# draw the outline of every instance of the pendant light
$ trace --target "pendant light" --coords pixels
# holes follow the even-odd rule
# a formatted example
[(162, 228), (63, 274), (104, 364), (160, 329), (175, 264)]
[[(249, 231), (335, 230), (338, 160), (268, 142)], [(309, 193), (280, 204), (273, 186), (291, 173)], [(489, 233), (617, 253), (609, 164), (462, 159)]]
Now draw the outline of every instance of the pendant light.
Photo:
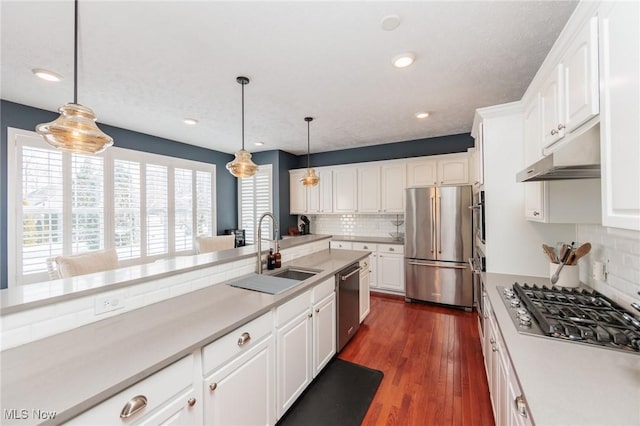
[(78, 55), (78, 0), (75, 0), (74, 43), (74, 98), (73, 103), (67, 103), (59, 108), (60, 116), (54, 121), (37, 125), (36, 132), (42, 135), (47, 142), (54, 147), (65, 151), (95, 154), (103, 151), (113, 145), (113, 139), (98, 128), (95, 122), (97, 118), (91, 109), (77, 103)]
[(308, 142), (307, 165), (307, 171), (306, 175), (302, 178), (300, 180), (304, 186), (315, 186), (319, 183), (320, 179), (315, 173), (315, 170), (312, 168), (310, 168), (310, 122), (314, 119), (311, 117), (306, 117), (303, 119), (307, 122), (308, 132)]
[(244, 149), (244, 86), (249, 83), (249, 78), (242, 76), (236, 78), (237, 82), (242, 85), (242, 149), (236, 152), (234, 160), (231, 162), (227, 163), (226, 167), (232, 175), (238, 178), (245, 178), (253, 176), (257, 172), (258, 167), (251, 159), (252, 155)]

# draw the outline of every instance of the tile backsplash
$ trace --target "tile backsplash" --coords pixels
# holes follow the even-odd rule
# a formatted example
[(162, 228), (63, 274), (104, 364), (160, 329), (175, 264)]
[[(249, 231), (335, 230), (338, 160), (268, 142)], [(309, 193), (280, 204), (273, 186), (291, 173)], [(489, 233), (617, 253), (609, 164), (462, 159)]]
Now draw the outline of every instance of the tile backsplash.
[[(399, 232), (404, 233), (405, 229), (404, 224), (404, 214), (388, 214), (384, 215), (378, 214), (343, 214), (341, 215), (317, 215), (309, 216), (311, 223), (311, 233), (318, 234), (353, 236), (391, 237), (390, 233)], [(397, 227), (393, 223), (398, 220), (403, 223)]]
[[(581, 281), (610, 297), (625, 307), (632, 301), (640, 301), (640, 245), (640, 232), (613, 228), (608, 228), (598, 225), (577, 225), (577, 238), (580, 243), (588, 242), (592, 243), (592, 251), (580, 261), (580, 266)], [(607, 275), (605, 281), (595, 280), (592, 272), (595, 262), (603, 262), (606, 267)]]

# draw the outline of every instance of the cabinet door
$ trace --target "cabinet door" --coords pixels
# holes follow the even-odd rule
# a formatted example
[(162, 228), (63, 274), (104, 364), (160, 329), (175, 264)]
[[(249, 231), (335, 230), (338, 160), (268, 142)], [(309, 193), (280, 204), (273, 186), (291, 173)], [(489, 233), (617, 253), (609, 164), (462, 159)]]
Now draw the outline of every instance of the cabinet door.
[(331, 169), (321, 169), (317, 171), (320, 178), (319, 189), (319, 211), (323, 213), (329, 213), (333, 212), (333, 183), (332, 181), (333, 173)]
[(336, 213), (351, 213), (356, 212), (357, 202), (357, 172), (355, 168), (336, 168), (333, 172), (333, 193), (334, 197), (333, 210)]
[(369, 282), (370, 272), (369, 274), (370, 266), (370, 262), (369, 258), (360, 261), (360, 266), (362, 270), (360, 274), (359, 297), (360, 295), (359, 303), (360, 323), (362, 323), (370, 311), (370, 286)]
[(600, 64), (602, 109), (600, 126), (601, 144), (602, 224), (607, 227), (611, 227), (640, 230), (640, 131), (640, 101), (639, 97), (640, 53), (640, 4), (636, 2), (604, 2), (600, 12)]
[(307, 206), (306, 213), (319, 213), (321, 210), (321, 189), (324, 183), (321, 178), (319, 183), (314, 186), (306, 187), (307, 197)]
[(525, 195), (525, 218), (531, 221), (542, 222), (546, 222), (546, 213), (545, 192), (547, 185), (543, 182), (525, 182), (523, 188)]
[(312, 312), (308, 309), (277, 330), (277, 415), (279, 419), (301, 394), (311, 381), (312, 377), (312, 355), (311, 351), (312, 345)]
[(382, 197), (381, 208), (383, 213), (404, 213), (404, 200), (406, 183), (405, 178), (406, 174), (404, 164), (389, 164), (381, 167), (381, 175)]
[(562, 115), (560, 97), (562, 90), (561, 84), (562, 84), (561, 78), (563, 66), (560, 64), (543, 84), (540, 94), (541, 122), (542, 142), (544, 148), (548, 148), (562, 137), (564, 136), (564, 129), (557, 129)]
[(307, 213), (307, 188), (303, 186), (299, 180), (304, 176), (306, 170), (295, 170), (289, 172), (290, 178), (290, 214), (302, 214)]
[(336, 302), (335, 291), (313, 306), (313, 377), (316, 377), (319, 372), (326, 366), (336, 352)]
[(378, 273), (378, 282), (377, 284), (378, 288), (404, 293), (405, 292), (404, 281), (404, 259), (403, 255), (390, 254), (384, 253), (378, 253), (377, 261)]
[(573, 131), (582, 124), (599, 113), (599, 106), (598, 55), (598, 28), (597, 17), (593, 17), (588, 21), (577, 35), (575, 40), (568, 48), (562, 60), (564, 73), (563, 83), (564, 87), (564, 118), (560, 124), (564, 126), (567, 133)]
[[(543, 157), (541, 143), (542, 136), (541, 132), (540, 115), (540, 97), (538, 94), (525, 109), (524, 118), (524, 167), (529, 165)], [(532, 221), (545, 222), (545, 189), (546, 187), (544, 182), (527, 182), (523, 184), (523, 188), (525, 195), (525, 218)]]
[(374, 166), (358, 167), (358, 203), (357, 212), (362, 213), (377, 213), (381, 211), (380, 204), (380, 166)]
[(469, 183), (469, 178), (468, 171), (469, 167), (468, 162), (468, 157), (445, 160), (438, 160), (437, 164), (439, 184), (444, 185), (465, 184)]
[(409, 162), (407, 165), (407, 187), (422, 186), (432, 186), (437, 184), (437, 162), (434, 160), (423, 160), (419, 161)]
[(475, 168), (474, 166), (475, 174), (475, 184), (479, 186), (484, 184), (484, 126), (482, 122), (479, 123), (477, 139), (475, 141), (475, 146), (476, 150), (475, 155)]
[(204, 425), (270, 425), (276, 422), (274, 410), (275, 400), (273, 392), (274, 386), (274, 348), (272, 334), (260, 343), (236, 358), (209, 376), (205, 378), (203, 394), (204, 404)]

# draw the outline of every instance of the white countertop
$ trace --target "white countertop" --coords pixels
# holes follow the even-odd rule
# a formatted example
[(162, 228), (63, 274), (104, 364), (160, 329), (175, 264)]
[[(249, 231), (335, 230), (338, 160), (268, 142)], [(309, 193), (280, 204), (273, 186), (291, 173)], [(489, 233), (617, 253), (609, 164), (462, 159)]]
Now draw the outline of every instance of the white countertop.
[[(367, 252), (341, 250), (326, 250), (285, 263), (282, 267), (293, 266), (323, 270), (299, 286), (277, 296), (231, 287), (223, 283), (190, 293), (11, 349), (0, 352), (0, 389), (2, 409), (37, 409), (58, 412), (56, 419), (43, 424), (57, 424), (65, 421), (247, 322), (259, 316), (308, 288), (326, 279), (345, 267), (365, 257)], [(21, 420), (3, 419), (2, 424), (34, 425), (35, 419)]]
[(332, 240), (336, 241), (357, 242), (372, 243), (387, 244), (391, 244), (404, 245), (404, 239), (396, 239), (389, 237), (382, 237), (360, 236), (336, 235), (332, 235)]
[(502, 335), (534, 422), (539, 426), (564, 425), (590, 425), (605, 426), (640, 425), (640, 355), (542, 337), (526, 335), (518, 333), (496, 288), (498, 286), (510, 287), (514, 282), (533, 284), (549, 284), (548, 278), (541, 278), (488, 273), (483, 275), (485, 286)]

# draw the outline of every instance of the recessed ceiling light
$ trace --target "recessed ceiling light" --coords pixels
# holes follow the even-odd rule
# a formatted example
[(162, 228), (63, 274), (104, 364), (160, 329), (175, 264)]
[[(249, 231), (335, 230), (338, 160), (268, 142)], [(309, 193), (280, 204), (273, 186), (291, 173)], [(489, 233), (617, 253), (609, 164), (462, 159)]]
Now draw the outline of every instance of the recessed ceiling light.
[(414, 53), (412, 52), (407, 52), (398, 55), (394, 57), (392, 61), (393, 65), (397, 68), (404, 68), (409, 66), (414, 62), (416, 57)]
[(257, 146), (263, 146), (264, 144), (264, 142), (255, 142), (254, 145)]
[(35, 68), (31, 70), (33, 74), (42, 79), (47, 81), (58, 82), (62, 80), (62, 77), (58, 74), (54, 73), (54, 72), (39, 68)]
[(415, 115), (415, 117), (419, 119), (423, 119), (429, 117), (430, 113), (428, 112), (417, 112)]
[(196, 125), (198, 122), (198, 120), (191, 118), (186, 118), (182, 121), (186, 124), (189, 125)]
[(401, 18), (397, 15), (392, 14), (394, 15), (389, 15), (384, 17), (381, 23), (382, 30), (389, 31), (395, 30), (401, 23)]

